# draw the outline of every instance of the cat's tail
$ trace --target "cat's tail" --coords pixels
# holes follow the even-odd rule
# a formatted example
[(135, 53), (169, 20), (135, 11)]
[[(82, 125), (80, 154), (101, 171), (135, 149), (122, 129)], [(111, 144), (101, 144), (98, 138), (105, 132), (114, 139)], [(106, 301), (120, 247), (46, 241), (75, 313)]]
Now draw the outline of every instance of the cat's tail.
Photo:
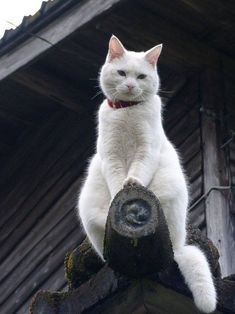
[(174, 252), (174, 257), (185, 280), (193, 295), (195, 304), (200, 310), (206, 313), (212, 313), (216, 308), (216, 292), (211, 273), (208, 263), (205, 256), (200, 249), (194, 246), (188, 245), (179, 249)]

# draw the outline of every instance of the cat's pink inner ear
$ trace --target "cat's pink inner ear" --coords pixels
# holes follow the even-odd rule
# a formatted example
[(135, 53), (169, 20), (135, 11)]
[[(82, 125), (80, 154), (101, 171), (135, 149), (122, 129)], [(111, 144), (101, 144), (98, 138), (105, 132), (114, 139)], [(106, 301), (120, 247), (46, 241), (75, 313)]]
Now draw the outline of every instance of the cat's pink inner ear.
[(117, 37), (113, 35), (110, 40), (109, 43), (109, 47), (108, 56), (110, 61), (114, 60), (113, 59), (122, 57), (125, 51), (125, 49), (122, 44)]
[(156, 64), (160, 55), (162, 48), (162, 44), (158, 45), (149, 50), (145, 53), (145, 57), (148, 62), (153, 66), (156, 66)]

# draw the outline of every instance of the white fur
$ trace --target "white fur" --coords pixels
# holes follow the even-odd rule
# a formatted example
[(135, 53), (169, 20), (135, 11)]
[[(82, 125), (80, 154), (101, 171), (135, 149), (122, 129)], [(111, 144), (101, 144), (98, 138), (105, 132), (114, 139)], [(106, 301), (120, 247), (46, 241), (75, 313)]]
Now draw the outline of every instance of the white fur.
[[(162, 125), (161, 110), (161, 100), (156, 94), (159, 87), (159, 81), (156, 69), (156, 64), (162, 47), (157, 46), (145, 53), (139, 53), (127, 51), (114, 35), (110, 41), (109, 52), (105, 63), (101, 70), (100, 80), (101, 88), (106, 96), (114, 101), (118, 100), (141, 101), (138, 105), (120, 109), (114, 109), (108, 106), (106, 99), (100, 106), (98, 117), (98, 131), (97, 150), (90, 163), (87, 177), (81, 192), (78, 205), (80, 218), (87, 235), (98, 254), (102, 257), (105, 225), (110, 202), (123, 187), (130, 182), (140, 184), (151, 190), (160, 200), (169, 228), (175, 259), (193, 295), (195, 303), (199, 309), (207, 313), (212, 312), (216, 307), (216, 293), (208, 263), (203, 253), (196, 247), (186, 245), (186, 219), (188, 203), (188, 192), (185, 178), (176, 151), (165, 135)], [(147, 78), (141, 79), (136, 78), (141, 74), (145, 74)], [(125, 71), (126, 76), (119, 75), (118, 70)], [(132, 88), (131, 93), (127, 86), (131, 84)]]

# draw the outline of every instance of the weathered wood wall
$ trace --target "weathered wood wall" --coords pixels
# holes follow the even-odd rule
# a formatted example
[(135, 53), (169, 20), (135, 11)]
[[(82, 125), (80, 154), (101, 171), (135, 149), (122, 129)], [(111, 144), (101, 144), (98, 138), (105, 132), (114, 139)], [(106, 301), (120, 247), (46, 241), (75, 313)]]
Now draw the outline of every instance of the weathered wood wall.
[(79, 226), (74, 207), (76, 203), (77, 194), (81, 181), (81, 175), (87, 162), (88, 157), (92, 152), (93, 127), (90, 118), (79, 116), (62, 108), (34, 126), (30, 132), (23, 136), (11, 158), (7, 163), (2, 172), (2, 178), (5, 188), (1, 191), (0, 206), (1, 210), (0, 253), (0, 279), (1, 283), (0, 308), (0, 313), (26, 313), (31, 296), (40, 288), (60, 289), (64, 287), (65, 283), (63, 264), (65, 253), (75, 247), (82, 240), (83, 235)]
[(234, 190), (233, 188), (232, 193), (230, 201), (231, 211), (235, 219), (235, 141), (233, 141), (230, 145), (230, 163), (231, 179), (231, 183), (234, 187)]
[[(168, 136), (178, 151), (181, 157), (181, 161), (188, 179), (190, 194), (190, 206), (194, 204), (203, 195), (203, 179), (202, 158), (201, 135), (201, 122), (199, 81), (199, 77), (195, 75), (183, 81), (184, 83), (174, 96), (168, 101), (163, 111), (165, 119), (164, 120), (164, 125)], [(204, 203), (200, 202), (198, 205), (194, 206), (189, 211), (189, 222), (206, 232), (205, 212)], [(163, 94), (164, 92), (164, 85), (163, 87)]]
[(226, 145), (227, 142), (227, 155), (229, 155), (228, 160), (229, 158), (230, 172), (230, 182), (233, 186), (232, 192), (231, 194), (230, 205), (231, 211), (235, 221), (235, 104), (235, 88), (234, 90), (235, 83), (235, 79), (232, 75), (228, 77), (227, 76), (224, 83), (225, 85), (225, 101), (226, 105), (225, 120), (227, 128), (228, 129), (227, 136), (224, 141)]

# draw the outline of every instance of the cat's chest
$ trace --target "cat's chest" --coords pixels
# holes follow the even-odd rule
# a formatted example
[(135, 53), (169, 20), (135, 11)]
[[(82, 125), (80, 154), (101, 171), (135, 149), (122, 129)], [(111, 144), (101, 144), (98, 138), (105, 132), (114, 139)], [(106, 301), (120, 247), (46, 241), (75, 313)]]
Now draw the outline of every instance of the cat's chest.
[(135, 141), (140, 133), (143, 126), (143, 125), (147, 123), (143, 120), (147, 120), (136, 113), (136, 112), (124, 110), (120, 110), (120, 112), (114, 111), (111, 116), (110, 114), (110, 119), (105, 121), (107, 122), (106, 123), (104, 131), (108, 129), (111, 133), (112, 134), (125, 141), (126, 140), (130, 141), (131, 140)]
[(143, 142), (148, 141), (148, 135), (151, 131), (151, 125), (150, 121), (146, 115), (140, 113), (133, 110), (116, 110), (106, 117), (101, 128), (101, 136), (103, 140), (102, 143), (104, 144), (106, 152), (115, 151), (118, 155), (128, 157), (126, 158), (131, 158), (137, 149)]

